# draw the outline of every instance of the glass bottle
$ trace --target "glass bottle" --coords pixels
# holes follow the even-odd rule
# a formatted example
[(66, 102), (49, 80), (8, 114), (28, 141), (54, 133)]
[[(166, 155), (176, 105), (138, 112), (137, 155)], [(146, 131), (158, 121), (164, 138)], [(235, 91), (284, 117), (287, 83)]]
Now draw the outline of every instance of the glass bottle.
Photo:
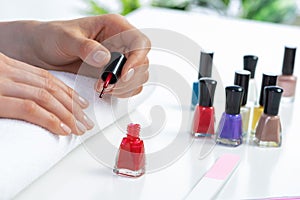
[(192, 97), (191, 108), (193, 111), (195, 107), (198, 103), (199, 95), (199, 79), (203, 77), (211, 77), (212, 73), (213, 55), (215, 54), (212, 52), (207, 52), (201, 51), (200, 57), (200, 61), (198, 73), (198, 80), (193, 83), (193, 88)]
[(215, 121), (215, 110), (213, 106), (214, 96), (215, 91), (217, 83), (218, 82), (210, 78), (201, 78), (199, 81), (199, 93), (203, 94), (199, 97), (199, 102), (195, 109), (193, 125), (193, 135), (197, 137), (202, 136), (211, 136), (215, 134), (215, 127), (214, 129)]
[(250, 77), (248, 91), (247, 100), (250, 106), (253, 106), (257, 104), (258, 97), (258, 93), (257, 86), (255, 79), (255, 74), (258, 58), (257, 56), (253, 55), (246, 55), (243, 57), (244, 65), (244, 70), (246, 70), (250, 71), (251, 75)]
[(236, 70), (235, 73), (234, 84), (239, 86), (243, 87), (244, 91), (244, 96), (243, 94), (240, 112), (242, 118), (243, 136), (246, 137), (248, 133), (249, 129), (249, 122), (250, 118), (251, 108), (248, 104), (247, 106), (247, 99), (248, 89), (250, 77), (250, 72), (246, 70)]
[(283, 91), (284, 90), (280, 87), (276, 86), (267, 86), (264, 90), (265, 92), (264, 111), (259, 120), (256, 131), (255, 136), (255, 142), (256, 142), (258, 146), (265, 147), (277, 147), (281, 146), (281, 127), (280, 118), (278, 115), (280, 102)]
[(225, 111), (222, 115), (221, 120), (220, 120), (217, 132), (217, 136), (216, 143), (231, 146), (237, 146), (241, 144), (243, 139), (242, 134), (242, 119), (240, 113), (240, 107), (242, 98), (244, 91), (243, 87), (237, 86), (228, 86), (225, 88), (226, 94), (226, 102)]
[(143, 141), (139, 137), (140, 129), (140, 125), (131, 123), (127, 126), (127, 136), (122, 139), (116, 159), (115, 168), (114, 166), (113, 172), (119, 175), (127, 176), (132, 177), (137, 177), (142, 176), (145, 172), (145, 156), (144, 145)]
[(293, 75), (295, 59), (296, 52), (296, 48), (290, 47), (285, 47), (284, 57), (283, 62), (282, 71), (282, 75), (278, 76), (278, 78), (277, 85), (283, 88), (284, 90), (282, 96), (282, 101), (285, 102), (293, 102), (294, 100), (296, 88), (297, 81), (297, 77)]
[(267, 86), (275, 86), (277, 81), (277, 75), (276, 75), (272, 73), (263, 73), (262, 81), (261, 85), (260, 96), (258, 104), (254, 106), (253, 110), (253, 114), (252, 121), (251, 130), (252, 136), (253, 136), (256, 130), (256, 128), (258, 121), (260, 117), (263, 112), (264, 93), (264, 88)]

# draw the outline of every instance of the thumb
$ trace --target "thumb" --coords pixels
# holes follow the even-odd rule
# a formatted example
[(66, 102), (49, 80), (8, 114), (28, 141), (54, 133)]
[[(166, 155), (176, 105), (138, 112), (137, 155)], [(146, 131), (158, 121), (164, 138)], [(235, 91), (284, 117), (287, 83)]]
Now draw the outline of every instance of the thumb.
[(83, 61), (89, 65), (96, 67), (102, 67), (108, 63), (110, 59), (110, 51), (98, 42), (94, 40), (86, 38), (76, 38), (75, 43), (74, 42), (75, 47), (73, 48), (75, 56), (76, 56), (80, 57)]

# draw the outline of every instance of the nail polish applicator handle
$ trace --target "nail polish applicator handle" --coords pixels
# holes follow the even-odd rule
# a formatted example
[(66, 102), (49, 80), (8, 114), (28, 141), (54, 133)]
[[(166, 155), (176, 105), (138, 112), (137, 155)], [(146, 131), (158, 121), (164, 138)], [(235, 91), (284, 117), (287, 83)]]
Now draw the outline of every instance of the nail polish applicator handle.
[(104, 71), (102, 73), (101, 78), (104, 82), (103, 88), (99, 96), (101, 99), (105, 88), (107, 88), (109, 84), (115, 84), (118, 80), (121, 74), (123, 67), (126, 62), (127, 59), (126, 58), (122, 53), (116, 52), (111, 52), (111, 58), (109, 62), (105, 67)]

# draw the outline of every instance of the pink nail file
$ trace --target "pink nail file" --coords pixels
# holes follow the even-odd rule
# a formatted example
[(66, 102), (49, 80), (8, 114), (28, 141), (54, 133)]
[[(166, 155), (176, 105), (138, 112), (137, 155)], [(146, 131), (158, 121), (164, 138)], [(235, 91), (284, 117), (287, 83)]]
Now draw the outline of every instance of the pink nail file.
[(189, 194), (186, 199), (191, 200), (206, 200), (213, 199), (218, 193), (229, 178), (230, 176), (237, 167), (241, 158), (237, 155), (231, 154), (224, 154), (219, 158), (204, 176), (197, 184)]

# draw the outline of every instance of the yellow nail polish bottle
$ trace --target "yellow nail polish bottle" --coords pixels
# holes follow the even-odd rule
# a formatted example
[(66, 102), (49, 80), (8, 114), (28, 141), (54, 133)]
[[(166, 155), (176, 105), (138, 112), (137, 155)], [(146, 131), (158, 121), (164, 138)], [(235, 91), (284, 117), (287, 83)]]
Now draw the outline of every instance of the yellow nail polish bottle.
[(277, 81), (277, 75), (276, 75), (272, 73), (263, 73), (262, 81), (261, 86), (259, 102), (259, 104), (254, 106), (253, 111), (253, 116), (252, 121), (251, 132), (252, 136), (254, 135), (256, 131), (256, 127), (259, 119), (263, 112), (264, 92), (264, 88), (267, 86), (275, 86)]
[(262, 107), (259, 103), (258, 105), (255, 105), (253, 109), (253, 116), (251, 129), (251, 133), (254, 134), (255, 134), (256, 128), (257, 123), (263, 111), (263, 105)]

